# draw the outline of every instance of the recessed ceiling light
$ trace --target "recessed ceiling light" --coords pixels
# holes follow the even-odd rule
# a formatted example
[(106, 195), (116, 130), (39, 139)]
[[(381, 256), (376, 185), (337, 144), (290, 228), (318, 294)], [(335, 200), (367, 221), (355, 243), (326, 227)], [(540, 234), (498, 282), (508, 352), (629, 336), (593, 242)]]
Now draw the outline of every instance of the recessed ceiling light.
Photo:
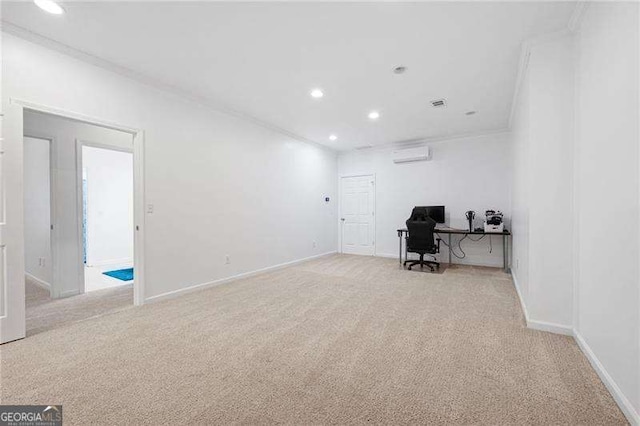
[(372, 111), (368, 114), (368, 118), (372, 120), (377, 120), (380, 116), (379, 112), (377, 111)]
[(338, 139), (336, 135), (335, 134), (331, 134), (329, 137), (330, 140), (332, 141), (336, 141)]
[(59, 4), (52, 0), (34, 0), (34, 2), (38, 7), (47, 12), (52, 14), (59, 15), (63, 14), (65, 11)]
[(477, 113), (477, 111), (469, 111), (465, 113), (465, 115), (469, 116), (473, 115)]
[(393, 72), (396, 74), (401, 74), (403, 73), (408, 69), (404, 66), (398, 66), (394, 68)]
[(322, 98), (324, 95), (323, 91), (320, 89), (313, 89), (310, 93), (310, 95), (314, 98)]

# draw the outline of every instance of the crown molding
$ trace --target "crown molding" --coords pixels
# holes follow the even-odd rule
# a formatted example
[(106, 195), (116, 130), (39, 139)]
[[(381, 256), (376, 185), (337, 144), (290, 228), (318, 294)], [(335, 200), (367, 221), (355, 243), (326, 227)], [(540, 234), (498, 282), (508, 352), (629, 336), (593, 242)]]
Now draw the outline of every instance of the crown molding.
[(128, 68), (59, 42), (50, 38), (40, 35), (29, 30), (4, 20), (0, 20), (1, 31), (27, 41), (71, 57), (80, 61), (117, 74), (138, 83), (169, 94), (219, 113), (225, 114), (301, 142), (313, 145), (335, 153), (335, 149), (304, 137), (273, 124), (265, 121), (207, 97), (199, 95), (153, 78)]
[(523, 80), (527, 73), (531, 51), (531, 49), (535, 46), (554, 41), (572, 34), (568, 28), (558, 31), (546, 34), (525, 40), (522, 44), (517, 76), (510, 111), (508, 123), (508, 128), (510, 129), (512, 125)]
[(496, 129), (473, 132), (462, 133), (446, 136), (438, 136), (400, 141), (378, 145), (370, 146), (361, 146), (341, 151), (340, 154), (345, 154), (354, 153), (362, 151), (366, 152), (393, 149), (403, 149), (422, 146), (429, 144), (448, 142), (464, 139), (492, 136), (510, 132), (509, 128), (500, 128)]
[(500, 128), (496, 129), (475, 131), (444, 136), (438, 136), (394, 142), (387, 144), (385, 146), (400, 149), (421, 146), (427, 144), (446, 142), (462, 139), (490, 136), (509, 132), (509, 128)]
[(508, 128), (511, 129), (517, 107), (519, 95), (521, 90), (522, 83), (528, 70), (529, 60), (532, 47), (545, 43), (557, 40), (563, 37), (569, 36), (579, 30), (585, 12), (588, 7), (588, 2), (584, 0), (576, 1), (574, 9), (566, 27), (562, 30), (525, 40), (522, 44), (517, 76), (514, 89), (514, 93), (511, 105), (508, 123)]
[(517, 107), (518, 101), (523, 80), (525, 76), (528, 69), (528, 65), (530, 56), (531, 45), (526, 41), (522, 44), (518, 68), (518, 72), (516, 78), (509, 116), (508, 121), (508, 128), (511, 129)]

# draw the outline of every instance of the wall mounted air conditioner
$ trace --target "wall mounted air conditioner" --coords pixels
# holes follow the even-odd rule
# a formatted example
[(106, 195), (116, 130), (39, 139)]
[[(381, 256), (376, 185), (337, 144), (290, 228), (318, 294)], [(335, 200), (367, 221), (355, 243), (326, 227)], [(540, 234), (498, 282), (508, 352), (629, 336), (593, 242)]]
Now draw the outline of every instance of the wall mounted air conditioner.
[(410, 162), (425, 161), (430, 159), (430, 150), (428, 146), (422, 146), (424, 147), (410, 148), (393, 151), (392, 158), (394, 163), (405, 163)]

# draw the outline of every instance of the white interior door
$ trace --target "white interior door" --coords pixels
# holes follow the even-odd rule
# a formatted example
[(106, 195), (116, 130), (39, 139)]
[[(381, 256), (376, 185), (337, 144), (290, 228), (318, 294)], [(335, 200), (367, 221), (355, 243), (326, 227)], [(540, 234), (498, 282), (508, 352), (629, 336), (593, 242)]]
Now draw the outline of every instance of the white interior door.
[(375, 178), (372, 174), (367, 176), (345, 177), (341, 178), (341, 199), (342, 253), (365, 255), (375, 255)]
[(3, 98), (3, 110), (0, 146), (0, 344), (25, 337), (25, 282), (23, 216), (23, 167), (22, 163), (23, 149), (22, 108), (9, 103), (7, 98)]

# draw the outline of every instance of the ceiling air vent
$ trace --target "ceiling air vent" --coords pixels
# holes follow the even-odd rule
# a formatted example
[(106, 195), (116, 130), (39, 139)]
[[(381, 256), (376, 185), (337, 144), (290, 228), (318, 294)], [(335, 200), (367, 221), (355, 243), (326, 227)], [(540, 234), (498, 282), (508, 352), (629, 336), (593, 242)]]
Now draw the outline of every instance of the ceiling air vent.
[(446, 103), (445, 99), (437, 99), (439, 100), (435, 100), (431, 101), (431, 103), (432, 107), (437, 108), (439, 108), (446, 107)]

